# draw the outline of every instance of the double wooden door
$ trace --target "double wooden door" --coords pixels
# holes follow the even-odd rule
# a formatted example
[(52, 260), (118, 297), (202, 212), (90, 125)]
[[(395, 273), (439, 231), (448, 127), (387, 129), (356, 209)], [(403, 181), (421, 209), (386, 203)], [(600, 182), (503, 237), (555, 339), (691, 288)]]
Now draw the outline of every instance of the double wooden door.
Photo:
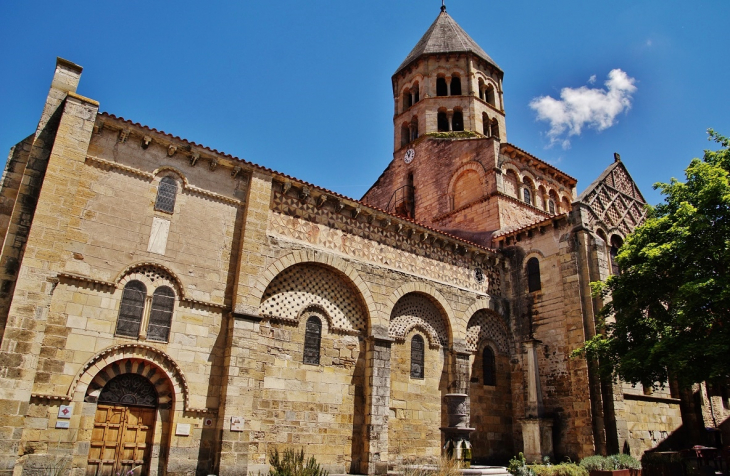
[(143, 476), (148, 474), (155, 422), (156, 409), (145, 407), (104, 405), (98, 404), (96, 412), (90, 446), (89, 456), (86, 476)]

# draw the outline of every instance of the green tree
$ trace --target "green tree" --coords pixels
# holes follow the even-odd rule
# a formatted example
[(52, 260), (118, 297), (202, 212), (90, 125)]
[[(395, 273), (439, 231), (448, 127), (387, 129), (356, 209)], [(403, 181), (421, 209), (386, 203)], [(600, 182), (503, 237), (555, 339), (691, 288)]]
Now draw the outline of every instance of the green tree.
[(709, 138), (722, 146), (718, 151), (705, 151), (703, 159), (693, 159), (685, 171), (686, 181), (654, 184), (664, 196), (664, 203), (649, 209), (647, 220), (628, 237), (616, 257), (622, 274), (610, 277), (605, 283), (593, 283), (594, 292), (612, 296), (599, 314), (604, 324), (604, 331), (587, 342), (583, 348), (589, 358), (597, 360), (601, 371), (629, 382), (650, 385), (656, 382), (666, 382), (669, 377), (676, 378), (683, 388), (693, 383), (726, 378), (730, 371), (730, 140), (709, 129)]

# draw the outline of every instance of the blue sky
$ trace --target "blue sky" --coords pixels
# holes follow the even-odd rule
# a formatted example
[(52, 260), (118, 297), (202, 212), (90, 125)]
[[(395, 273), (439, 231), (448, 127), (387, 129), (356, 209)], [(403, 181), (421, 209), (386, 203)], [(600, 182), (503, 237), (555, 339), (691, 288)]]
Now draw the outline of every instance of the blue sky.
[[(439, 13), (439, 0), (301, 0), (242, 2), (180, 2), (12, 1), (1, 2), (0, 59), (4, 67), (0, 83), (0, 148), (4, 156), (12, 145), (35, 130), (58, 55), (85, 67), (78, 93), (99, 101), (106, 111), (286, 173), (358, 199), (393, 158), (393, 95), (389, 78)], [(613, 152), (619, 152), (650, 204), (661, 200), (652, 183), (681, 176), (690, 159), (715, 146), (705, 140), (708, 126), (730, 136), (730, 96), (728, 92), (730, 36), (730, 1), (617, 0), (612, 2), (514, 0), (505, 2), (482, 0), (447, 0), (447, 11), (505, 71), (504, 86), (508, 141), (578, 178), (579, 193), (613, 160)], [(574, 122), (554, 141), (549, 120), (540, 120), (530, 104), (540, 96), (561, 100), (561, 90), (594, 98), (609, 97), (605, 81), (614, 69), (621, 69), (636, 89), (620, 97), (624, 107), (611, 111), (602, 131), (579, 119), (580, 135), (566, 136)]]

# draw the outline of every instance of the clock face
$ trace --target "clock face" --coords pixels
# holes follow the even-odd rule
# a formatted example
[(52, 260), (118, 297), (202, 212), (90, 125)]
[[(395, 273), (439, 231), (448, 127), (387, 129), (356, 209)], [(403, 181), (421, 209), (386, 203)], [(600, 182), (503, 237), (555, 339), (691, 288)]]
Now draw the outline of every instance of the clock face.
[(410, 164), (412, 162), (415, 157), (415, 150), (411, 148), (407, 150), (404, 157), (404, 161), (406, 164)]

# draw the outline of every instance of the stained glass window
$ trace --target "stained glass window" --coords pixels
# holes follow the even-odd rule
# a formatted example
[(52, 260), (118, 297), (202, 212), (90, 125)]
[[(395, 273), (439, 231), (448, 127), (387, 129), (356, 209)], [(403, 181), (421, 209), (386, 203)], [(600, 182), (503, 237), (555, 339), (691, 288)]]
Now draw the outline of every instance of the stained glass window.
[(424, 341), (422, 336), (418, 335), (414, 335), (411, 341), (411, 370), (410, 374), (411, 378), (424, 379)]
[(151, 340), (164, 341), (168, 341), (175, 299), (175, 295), (171, 288), (165, 286), (161, 286), (154, 291), (152, 302), (150, 316), (147, 332), (147, 338)]
[(144, 311), (144, 306), (146, 294), (146, 286), (141, 282), (136, 280), (132, 280), (125, 285), (123, 292), (118, 318), (116, 333), (118, 335), (133, 337), (138, 337), (141, 323)]

